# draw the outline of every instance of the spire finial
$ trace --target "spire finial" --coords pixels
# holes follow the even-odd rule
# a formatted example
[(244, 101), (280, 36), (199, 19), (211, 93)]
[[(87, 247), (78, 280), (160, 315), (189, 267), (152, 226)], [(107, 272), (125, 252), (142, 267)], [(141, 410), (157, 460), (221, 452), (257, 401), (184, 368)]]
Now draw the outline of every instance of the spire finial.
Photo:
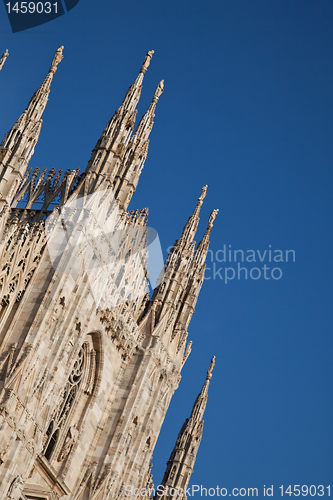
[(203, 202), (203, 199), (206, 197), (208, 185), (206, 185), (202, 187), (202, 191), (200, 197), (199, 196), (198, 201), (199, 201)]
[(206, 380), (211, 380), (212, 376), (212, 372), (215, 365), (215, 361), (216, 357), (214, 355), (211, 360), (211, 362), (207, 372), (207, 375)]
[(204, 262), (208, 251), (209, 245), (209, 239), (210, 235), (213, 225), (213, 223), (219, 211), (218, 209), (214, 209), (211, 213), (209, 219), (207, 228), (204, 235), (197, 248), (195, 254), (195, 262), (200, 264), (198, 265), (202, 266)]
[(185, 247), (186, 248), (192, 243), (198, 227), (200, 210), (207, 192), (207, 185), (202, 187), (201, 194), (198, 199), (196, 206), (192, 214), (189, 218), (184, 228), (181, 236), (178, 242), (179, 251), (183, 251)]
[(57, 49), (50, 68), (50, 72), (56, 73), (55, 72), (57, 69), (58, 64), (60, 63), (64, 56), (63, 56), (62, 52), (64, 48), (64, 46), (62, 46)]
[(163, 92), (164, 90), (164, 80), (161, 80), (158, 85), (155, 91), (153, 98), (153, 102), (155, 102), (156, 103)]
[(9, 52), (7, 48), (6, 50), (2, 55), (0, 59), (0, 70), (1, 70), (9, 54)]
[(206, 197), (208, 185), (206, 185), (202, 187), (201, 194), (198, 199), (198, 201), (195, 209), (192, 215), (195, 219), (199, 220), (199, 215), (200, 209), (203, 203), (204, 198)]
[(211, 213), (209, 219), (208, 227), (209, 225), (210, 229), (213, 225), (213, 223), (219, 211), (219, 209), (214, 209)]
[(206, 185), (202, 187), (201, 194), (198, 199), (198, 201), (195, 209), (192, 215), (193, 216), (198, 217), (199, 215), (200, 209), (203, 203), (204, 198), (206, 197), (208, 185)]
[(148, 66), (149, 67), (151, 59), (154, 53), (154, 50), (150, 50), (152, 51), (148, 51), (145, 57), (145, 59), (141, 68), (140, 73), (144, 73), (143, 74), (147, 71)]

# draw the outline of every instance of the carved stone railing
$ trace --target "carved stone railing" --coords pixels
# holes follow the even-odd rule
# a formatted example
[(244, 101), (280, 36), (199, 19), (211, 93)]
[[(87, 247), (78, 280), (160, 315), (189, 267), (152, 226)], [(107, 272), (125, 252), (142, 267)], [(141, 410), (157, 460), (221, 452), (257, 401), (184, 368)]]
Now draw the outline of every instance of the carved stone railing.
[(25, 209), (31, 209), (36, 202), (43, 204), (38, 210), (45, 212), (52, 203), (60, 207), (65, 204), (75, 185), (78, 177), (79, 169), (75, 170), (66, 170), (62, 178), (62, 168), (57, 174), (55, 169), (51, 169), (46, 176), (47, 169), (45, 168), (40, 175), (38, 167), (33, 171), (29, 168), (17, 189), (12, 204), (14, 209), (21, 200), (25, 203)]

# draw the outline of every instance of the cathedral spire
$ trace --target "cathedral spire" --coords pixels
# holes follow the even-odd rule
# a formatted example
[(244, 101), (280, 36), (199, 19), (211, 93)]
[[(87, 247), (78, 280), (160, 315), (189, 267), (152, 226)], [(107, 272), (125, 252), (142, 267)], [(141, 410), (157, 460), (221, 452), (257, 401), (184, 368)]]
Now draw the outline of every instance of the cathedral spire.
[(141, 68), (138, 76), (135, 81), (130, 87), (127, 92), (123, 101), (118, 111), (122, 110), (123, 111), (135, 111), (141, 95), (142, 86), (143, 78), (150, 64), (151, 59), (155, 51), (152, 50), (147, 52), (145, 59)]
[(204, 279), (205, 265), (205, 260), (209, 246), (209, 237), (218, 209), (212, 212), (209, 219), (208, 227), (202, 240), (194, 252), (195, 245), (194, 238), (198, 227), (200, 210), (207, 191), (207, 186), (204, 186), (193, 213), (189, 218), (184, 228), (180, 239), (176, 241), (167, 258), (164, 268), (164, 274), (160, 285), (156, 288), (152, 297), (148, 304), (144, 314), (145, 316), (154, 305), (154, 324), (157, 325), (165, 316), (169, 317), (166, 323), (171, 332), (170, 339), (176, 355), (183, 355), (187, 338), (187, 329), (194, 311)]
[[(194, 242), (193, 240), (198, 227), (200, 210), (207, 192), (207, 184), (202, 189), (195, 208), (192, 214), (188, 219), (184, 227), (180, 238), (175, 242), (168, 255), (164, 268), (164, 285), (162, 282), (159, 288), (155, 289), (152, 299), (154, 301), (155, 297), (159, 296), (159, 301), (161, 301), (161, 291), (165, 292), (165, 298), (166, 296), (167, 289), (173, 279), (184, 287), (188, 278), (187, 271), (189, 270), (194, 250)], [(183, 284), (181, 279), (175, 277), (178, 270), (184, 279), (185, 276), (185, 281)], [(169, 304), (170, 299), (166, 300)]]
[(39, 137), (42, 123), (41, 118), (46, 106), (48, 99), (52, 80), (58, 65), (63, 58), (62, 51), (64, 47), (62, 45), (56, 52), (48, 73), (42, 84), (39, 88), (33, 95), (26, 109), (15, 123), (12, 128), (5, 136), (0, 146), (0, 206), (4, 203), (10, 204), (14, 195), (16, 187), (23, 177)]
[(214, 209), (211, 213), (209, 219), (208, 226), (204, 235), (197, 248), (195, 252), (194, 261), (198, 267), (203, 265), (206, 258), (209, 247), (210, 242), (209, 239), (212, 227), (213, 227), (213, 223), (219, 211), (218, 209)]
[(209, 238), (210, 233), (213, 226), (213, 222), (219, 210), (213, 210), (209, 218), (208, 227), (203, 238), (199, 244), (193, 256), (193, 255), (191, 250), (188, 263), (184, 269), (183, 284), (184, 289), (177, 304), (177, 312), (175, 319), (173, 336), (175, 337), (179, 335), (180, 339), (178, 340), (182, 343), (181, 347), (183, 347), (187, 338), (187, 329), (193, 314), (204, 279), (205, 267), (206, 267), (205, 262), (210, 243)]
[(203, 417), (204, 412), (206, 407), (208, 396), (208, 390), (209, 386), (212, 376), (212, 372), (215, 365), (215, 361), (216, 357), (214, 355), (209, 366), (207, 373), (206, 379), (201, 391), (197, 397), (195, 402), (193, 406), (190, 418), (190, 422), (192, 420), (195, 425), (199, 425)]
[(1, 70), (2, 69), (5, 62), (9, 54), (8, 49), (6, 49), (6, 50), (2, 55), (0, 59), (0, 72)]
[(150, 135), (153, 125), (153, 118), (154, 120), (156, 106), (159, 99), (164, 90), (164, 80), (161, 80), (158, 85), (154, 93), (153, 99), (147, 111), (142, 118), (137, 128), (133, 137), (137, 141), (146, 141)]
[(162, 80), (158, 85), (156, 89), (151, 103), (147, 111), (141, 119), (137, 128), (133, 136), (130, 140), (124, 156), (122, 168), (119, 169), (114, 185), (114, 193), (119, 203), (120, 207), (127, 209), (132, 196), (136, 189), (148, 152), (149, 140), (149, 136), (152, 130), (154, 121), (156, 106), (159, 99), (164, 89), (164, 81)]
[(211, 361), (203, 387), (196, 399), (189, 419), (186, 419), (180, 431), (174, 448), (167, 463), (167, 467), (161, 484), (165, 495), (159, 496), (157, 492), (154, 498), (156, 500), (176, 500), (185, 497), (181, 495), (172, 496), (167, 491), (185, 491), (188, 485), (194, 466), (203, 431), (203, 415), (206, 407), (208, 396), (208, 391), (213, 369), (215, 365), (215, 355)]
[(207, 184), (202, 189), (201, 195), (199, 196), (198, 201), (193, 213), (189, 218), (184, 228), (180, 239), (176, 242), (175, 246), (181, 251), (186, 250), (190, 246), (193, 241), (198, 227), (200, 210), (207, 193)]
[(121, 105), (107, 124), (93, 151), (87, 167), (86, 172), (96, 173), (105, 176), (113, 183), (118, 172), (122, 165), (125, 152), (132, 133), (134, 129), (137, 111), (137, 105), (141, 95), (143, 79), (151, 60), (154, 51), (152, 50), (147, 53), (141, 68), (139, 74), (134, 82), (129, 88), (123, 100)]

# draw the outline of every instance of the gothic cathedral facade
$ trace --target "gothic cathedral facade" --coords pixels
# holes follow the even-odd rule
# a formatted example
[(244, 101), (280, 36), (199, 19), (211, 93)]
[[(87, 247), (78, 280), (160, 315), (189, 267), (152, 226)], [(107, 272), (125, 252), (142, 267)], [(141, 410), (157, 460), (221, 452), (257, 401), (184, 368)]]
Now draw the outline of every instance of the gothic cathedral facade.
[[(110, 307), (97, 306), (91, 282), (85, 269), (74, 271), (73, 246), (62, 249), (59, 259), (63, 268), (53, 265), (48, 248), (47, 219), (67, 209), (67, 224), (81, 228), (85, 213), (75, 219), (71, 203), (99, 192), (112, 191), (123, 228), (146, 231), (147, 209), (128, 211), (127, 207), (136, 188), (145, 161), (157, 103), (163, 91), (163, 81), (159, 83), (150, 106), (134, 131), (135, 120), (144, 77), (154, 51), (148, 52), (138, 76), (127, 92), (121, 105), (107, 124), (93, 151), (85, 171), (31, 171), (29, 163), (40, 134), (43, 113), (49, 97), (51, 83), (63, 56), (61, 46), (56, 52), (47, 76), (0, 145), (0, 498), (23, 500), (118, 500), (128, 498), (147, 498), (144, 488), (152, 488), (151, 457), (171, 399), (180, 382), (182, 368), (192, 350), (187, 331), (203, 281), (210, 234), (217, 211), (213, 210), (202, 241), (195, 247), (194, 237), (198, 226), (200, 209), (207, 191), (204, 187), (193, 212), (167, 258), (161, 280), (150, 297), (146, 292), (134, 297), (122, 293), (129, 277), (117, 268), (112, 275), (113, 283), (107, 283), (106, 292), (111, 294), (112, 285), (121, 299)], [(186, 498), (185, 489), (189, 482), (202, 434), (203, 418), (214, 361), (214, 357), (209, 367), (206, 381), (194, 404), (190, 418), (185, 421), (167, 465), (162, 485), (179, 489), (179, 494), (173, 498)], [(147, 272), (134, 268), (134, 287), (139, 279), (147, 290)], [(95, 245), (89, 255), (93, 261), (100, 249)], [(133, 250), (124, 244), (124, 262)], [(8, 55), (7, 50), (0, 59), (1, 70)], [(171, 499), (166, 487), (160, 498)], [(127, 245), (137, 245), (134, 237)], [(129, 496), (129, 484), (135, 493)]]

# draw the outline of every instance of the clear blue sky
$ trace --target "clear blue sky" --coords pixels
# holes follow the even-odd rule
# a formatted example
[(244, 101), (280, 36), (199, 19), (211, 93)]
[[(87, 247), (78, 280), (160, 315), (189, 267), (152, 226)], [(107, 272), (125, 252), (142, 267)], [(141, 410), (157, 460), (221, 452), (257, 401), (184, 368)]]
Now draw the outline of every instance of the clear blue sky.
[[(205, 281), (188, 333), (193, 342), (193, 351), (184, 369), (181, 384), (172, 401), (154, 455), (154, 481), (158, 485), (179, 430), (203, 384), (211, 356), (217, 356), (205, 418), (204, 434), (191, 483), (212, 487), (261, 487), (274, 484), (276, 497), (279, 485), (328, 485), (332, 479), (333, 451), (332, 440), (332, 257), (333, 3), (325, 0), (161, 1), (124, 2), (81, 0), (73, 10), (56, 21), (13, 35), (3, 5), (0, 22), (1, 52), (8, 48), (10, 55), (1, 74), (1, 138), (13, 124), (44, 77), (57, 47), (64, 45), (64, 58), (55, 76), (39, 142), (30, 165), (36, 167), (84, 169), (98, 137), (137, 74), (147, 50), (156, 50), (145, 79), (139, 113), (143, 115), (161, 78), (165, 79), (165, 91), (158, 104), (148, 158), (131, 208), (150, 207), (149, 224), (158, 230), (164, 251), (178, 238), (204, 184), (209, 184), (199, 228), (201, 238), (211, 209), (220, 208), (210, 240), (213, 253), (223, 248), (264, 250), (295, 250), (296, 262), (246, 263), (248, 273), (252, 267), (279, 267), (283, 274), (280, 280), (234, 279), (226, 284), (218, 277)], [(235, 267), (235, 263), (220, 263), (215, 260), (216, 268)]]

